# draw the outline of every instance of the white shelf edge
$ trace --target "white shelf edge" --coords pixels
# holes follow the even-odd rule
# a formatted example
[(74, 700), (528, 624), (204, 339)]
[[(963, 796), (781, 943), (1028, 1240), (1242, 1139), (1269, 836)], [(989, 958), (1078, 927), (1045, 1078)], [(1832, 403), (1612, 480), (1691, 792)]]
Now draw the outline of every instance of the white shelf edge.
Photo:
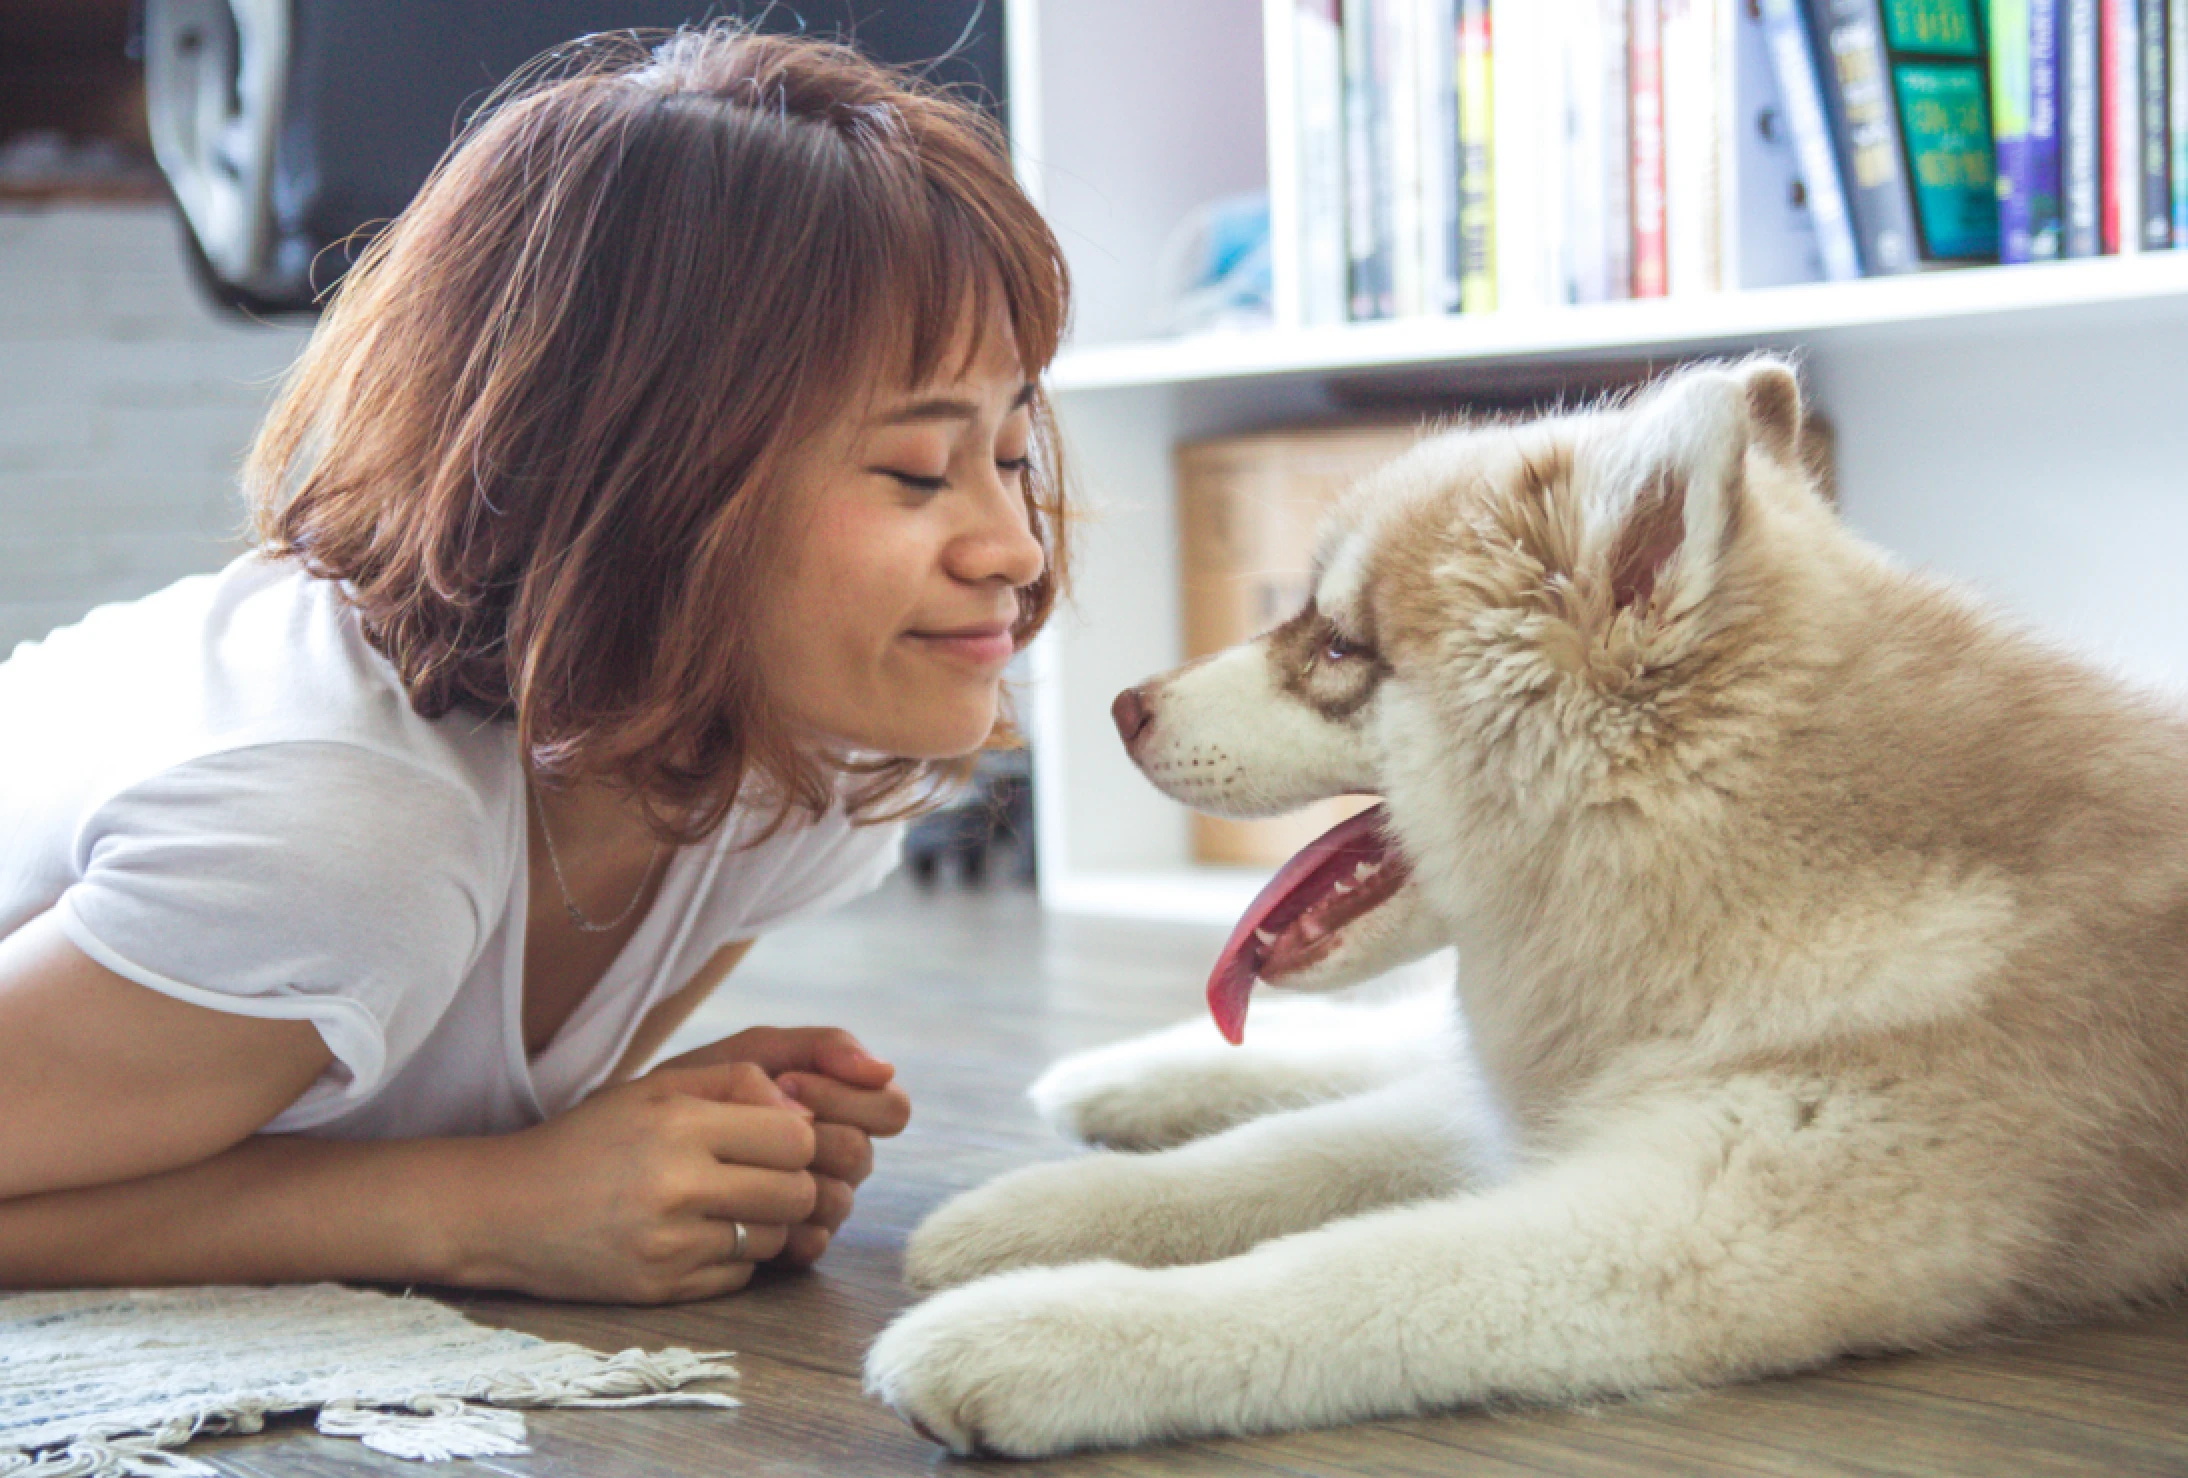
[(1225, 926), (1234, 924), (1272, 874), (1261, 870), (1208, 867), (1191, 867), (1137, 871), (1043, 871), (1039, 893), (1043, 908), (1053, 912)]
[(1340, 373), (1717, 345), (1768, 338), (1982, 317), (2004, 317), (2083, 306), (2188, 297), (2188, 250), (2119, 257), (2000, 267), (1983, 267), (1735, 292), (1462, 317), (1421, 318), (1321, 327), (1225, 332), (1176, 339), (1067, 347), (1048, 375), (1050, 387), (1063, 393), (1154, 385)]

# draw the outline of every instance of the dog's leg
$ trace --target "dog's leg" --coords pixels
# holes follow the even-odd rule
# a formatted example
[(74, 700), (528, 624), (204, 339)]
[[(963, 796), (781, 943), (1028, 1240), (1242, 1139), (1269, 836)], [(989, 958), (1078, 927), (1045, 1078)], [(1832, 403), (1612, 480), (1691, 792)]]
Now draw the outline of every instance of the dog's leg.
[[(1710, 1384), (1811, 1366), (1848, 1350), (1916, 1345), (1966, 1335), (2002, 1307), (2028, 1227), (1986, 1202), (1953, 1197), (1937, 1165), (1914, 1169), (1935, 1129), (1899, 1136), (1897, 1160), (1875, 1139), (1859, 1154), (1803, 1154), (1793, 1143), (1807, 1128), (1766, 1103), (1687, 1105), (1613, 1144), (1532, 1172), (1481, 1195), (1384, 1210), (1276, 1241), (1220, 1264), (1154, 1269), (1099, 1262), (1002, 1274), (938, 1296), (904, 1315), (879, 1338), (866, 1363), (868, 1387), (949, 1447), (1032, 1457), (1084, 1446), (1307, 1427), (1490, 1400), (1563, 1401)], [(1757, 1144), (1754, 1114), (1779, 1116), (1778, 1144)]]
[(1257, 1004), (1247, 1044), (1238, 1047), (1225, 1042), (1206, 1018), (1064, 1058), (1047, 1070), (1028, 1092), (1037, 1110), (1061, 1135), (1084, 1143), (1122, 1150), (1164, 1150), (1264, 1115), (1358, 1093), (1412, 1076), (1452, 1056), (1455, 1031), (1448, 963), (1406, 994), (1371, 1004), (1265, 995)]
[(1268, 1116), (1178, 1149), (1152, 1154), (1105, 1153), (1017, 1169), (955, 1199), (928, 1218), (911, 1237), (906, 1256), (906, 1276), (914, 1286), (936, 1289), (1009, 1268), (1107, 1258), (1144, 1266), (1202, 1262), (1233, 1255), (1264, 1241), (1377, 1207), (1449, 1193), (1484, 1180), (1501, 1161), (1487, 1115), (1470, 1112), (1470, 1086), (1452, 1070), (1437, 1068), (1360, 1096)]

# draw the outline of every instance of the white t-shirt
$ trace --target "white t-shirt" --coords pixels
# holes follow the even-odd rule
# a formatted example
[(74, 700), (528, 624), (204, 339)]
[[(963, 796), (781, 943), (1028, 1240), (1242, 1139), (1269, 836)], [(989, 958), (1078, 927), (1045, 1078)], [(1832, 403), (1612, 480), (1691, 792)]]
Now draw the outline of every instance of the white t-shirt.
[(290, 563), (251, 555), (132, 603), (104, 607), (0, 663), (0, 938), (48, 909), (75, 945), (109, 970), (177, 999), (244, 1015), (312, 1021), (335, 1057), (327, 1073), (266, 1128), (356, 1139), (510, 1132), (568, 1108), (602, 1082), (645, 1014), (726, 944), (835, 906), (874, 887), (896, 863), (900, 827), (851, 825), (840, 810), (742, 850), (761, 818), (739, 809), (712, 839), (673, 852), (656, 902), (617, 959), (545, 1050), (528, 1060), (520, 1031), (527, 882), (527, 803), (513, 726), (459, 713), (428, 721), (414, 713), (392, 667), (366, 641), (335, 587)]

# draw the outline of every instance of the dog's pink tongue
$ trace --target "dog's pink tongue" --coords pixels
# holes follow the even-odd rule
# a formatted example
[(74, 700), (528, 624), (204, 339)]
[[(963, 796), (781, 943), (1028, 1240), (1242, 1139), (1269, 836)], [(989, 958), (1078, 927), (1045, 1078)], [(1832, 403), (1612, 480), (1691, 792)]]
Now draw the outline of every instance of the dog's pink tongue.
[(1323, 875), (1334, 860), (1383, 851), (1379, 836), (1388, 814), (1384, 806), (1378, 804), (1338, 824), (1292, 857), (1250, 903), (1216, 960), (1207, 987), (1207, 1001), (1218, 1029), (1233, 1045), (1242, 1044), (1249, 997), (1270, 948), (1256, 936), (1264, 928), (1276, 935), (1325, 892), (1328, 879)]

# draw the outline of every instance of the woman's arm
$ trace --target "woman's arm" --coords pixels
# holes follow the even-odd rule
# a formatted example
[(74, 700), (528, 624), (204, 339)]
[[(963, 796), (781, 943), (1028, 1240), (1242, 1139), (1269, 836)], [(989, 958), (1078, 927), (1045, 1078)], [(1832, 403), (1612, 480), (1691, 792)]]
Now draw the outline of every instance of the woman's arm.
[[(766, 1075), (749, 1066), (658, 1075), (596, 1095), (568, 1114), (517, 1134), (469, 1139), (352, 1142), (273, 1136), (255, 1138), (200, 1163), (121, 1183), (0, 1201), (0, 1287), (347, 1280), (508, 1288), (547, 1298), (642, 1303), (710, 1297), (742, 1286), (814, 1210), (813, 1133), (806, 1119), (783, 1109)], [(746, 1246), (737, 1258), (732, 1219), (747, 1223)]]
[(124, 1180), (195, 1163), (238, 1144), (294, 1102), (330, 1063), (331, 1055), (313, 1024), (304, 1020), (274, 1020), (220, 1012), (175, 1000), (105, 969), (71, 944), (50, 913), (34, 918), (0, 941), (0, 1199)]
[[(518, 1134), (476, 1139), (356, 1143), (251, 1135), (303, 1091), (330, 1058), (310, 1024), (243, 1017), (177, 1002), (103, 970), (42, 917), (0, 942), (0, 1287), (342, 1278), (509, 1287), (549, 1297), (647, 1301), (699, 1297), (739, 1286), (815, 1208), (810, 1111), (789, 1103), (760, 1068), (742, 1063), (664, 1071), (593, 1096), (570, 1113)], [(743, 1258), (733, 1262), (734, 1219), (749, 1224)]]

